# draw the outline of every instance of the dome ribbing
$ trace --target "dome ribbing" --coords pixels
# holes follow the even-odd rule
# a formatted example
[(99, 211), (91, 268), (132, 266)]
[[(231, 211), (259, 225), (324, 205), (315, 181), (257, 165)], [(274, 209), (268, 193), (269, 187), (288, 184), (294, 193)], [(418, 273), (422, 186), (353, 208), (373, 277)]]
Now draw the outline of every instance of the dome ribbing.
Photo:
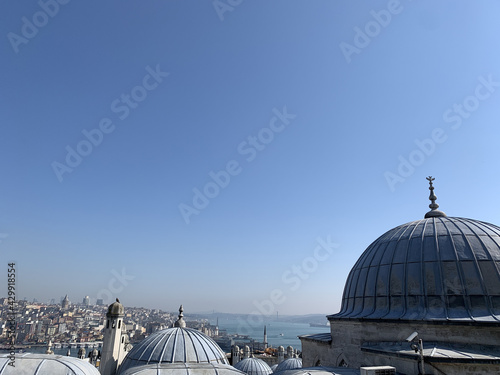
[(268, 375), (273, 372), (268, 364), (262, 360), (258, 358), (245, 358), (234, 365), (235, 368), (249, 375)]
[(129, 368), (154, 363), (210, 363), (229, 364), (226, 358), (226, 355), (212, 339), (198, 330), (187, 328), (175, 327), (156, 332), (145, 339), (138, 344), (128, 353), (118, 371), (122, 373)]
[(445, 217), (431, 217), (402, 225), (388, 231), (372, 243), (361, 256), (350, 272), (345, 285), (341, 311), (328, 317), (332, 319), (354, 318), (369, 319), (459, 321), (500, 322), (500, 227), (487, 223), (469, 219)]

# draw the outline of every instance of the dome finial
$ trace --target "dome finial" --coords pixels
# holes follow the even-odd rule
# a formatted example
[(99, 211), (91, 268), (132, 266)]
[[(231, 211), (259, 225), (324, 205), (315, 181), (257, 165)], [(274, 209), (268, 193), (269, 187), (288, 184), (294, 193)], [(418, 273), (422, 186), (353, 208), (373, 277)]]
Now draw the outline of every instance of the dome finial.
[(428, 206), (432, 209), (430, 210), (436, 210), (440, 206), (435, 202), (437, 198), (435, 194), (434, 193), (433, 181), (436, 179), (431, 176), (425, 178), (429, 181), (429, 188), (430, 192), (429, 201), (430, 199), (432, 203)]
[(184, 306), (180, 305), (178, 319), (174, 324), (174, 327), (186, 328), (186, 324), (183, 318), (183, 307)]
[(431, 176), (425, 178), (429, 181), (429, 189), (430, 191), (429, 200), (431, 200), (431, 204), (429, 206), (430, 209), (431, 207), (431, 211), (430, 211), (425, 214), (425, 218), (438, 217), (446, 217), (447, 215), (443, 212), (438, 210), (439, 206), (436, 202), (437, 197), (434, 193), (433, 181), (436, 179)]

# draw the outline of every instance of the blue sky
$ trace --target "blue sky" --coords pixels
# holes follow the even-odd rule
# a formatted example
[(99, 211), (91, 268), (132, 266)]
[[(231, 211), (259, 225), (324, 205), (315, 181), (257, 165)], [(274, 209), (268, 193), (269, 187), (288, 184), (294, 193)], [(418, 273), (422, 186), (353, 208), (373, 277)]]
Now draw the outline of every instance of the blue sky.
[(17, 262), (17, 297), (45, 301), (68, 294), (71, 300), (119, 297), (125, 305), (175, 310), (182, 302), (187, 312), (211, 311), (297, 314), (338, 312), (346, 275), (363, 250), (382, 233), (400, 224), (422, 218), (429, 205), (426, 176), (433, 175), (440, 208), (450, 216), (470, 217), (500, 225), (497, 169), (499, 157), (500, 91), (499, 2), (372, 1), (363, 3), (324, 1), (127, 1), (87, 2), (43, 0), (22, 2), (2, 1), (0, 113), (1, 132), (0, 247), (5, 264), (0, 273), (5, 280), (7, 261)]

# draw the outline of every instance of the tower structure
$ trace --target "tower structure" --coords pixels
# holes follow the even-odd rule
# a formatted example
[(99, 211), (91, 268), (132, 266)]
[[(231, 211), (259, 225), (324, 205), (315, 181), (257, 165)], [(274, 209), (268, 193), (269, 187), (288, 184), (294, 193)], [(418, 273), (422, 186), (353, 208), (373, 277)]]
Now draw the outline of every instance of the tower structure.
[(124, 308), (117, 298), (115, 302), (108, 307), (103, 338), (103, 344), (100, 365), (100, 373), (103, 375), (115, 375), (118, 367), (125, 356), (125, 338), (122, 332), (123, 326)]
[(266, 328), (268, 327), (264, 326), (264, 338), (263, 342), (264, 346), (264, 349), (267, 349), (268, 347), (267, 336), (267, 332)]
[(236, 345), (235, 344), (232, 348), (231, 363), (233, 366), (239, 362), (240, 362), (241, 355), (240, 352), (240, 348)]
[(54, 354), (54, 352), (52, 350), (52, 341), (53, 340), (49, 339), (47, 347), (46, 354)]
[(90, 306), (90, 300), (89, 296), (85, 296), (82, 301), (82, 305), (87, 307)]
[(251, 351), (249, 346), (247, 345), (245, 345), (243, 350), (244, 350), (243, 358), (245, 359), (246, 358), (250, 358), (251, 356)]
[(279, 346), (278, 349), (278, 364), (284, 361), (285, 359), (285, 350), (283, 346)]
[(78, 358), (83, 360), (84, 358), (85, 360), (86, 355), (86, 351), (84, 347), (83, 347), (79, 349), (78, 354)]
[(62, 309), (68, 309), (69, 307), (70, 302), (67, 294), (66, 294), (62, 302)]
[(286, 349), (286, 359), (291, 358), (293, 358), (294, 350), (292, 346), (288, 346)]

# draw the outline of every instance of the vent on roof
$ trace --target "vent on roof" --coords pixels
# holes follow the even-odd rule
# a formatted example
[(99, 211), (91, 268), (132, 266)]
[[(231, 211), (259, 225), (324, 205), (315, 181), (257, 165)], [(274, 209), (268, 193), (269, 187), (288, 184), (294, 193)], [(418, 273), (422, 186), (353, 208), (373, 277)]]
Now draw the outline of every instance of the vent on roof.
[(360, 375), (395, 375), (397, 370), (393, 367), (389, 366), (375, 366), (373, 367), (361, 367), (360, 370)]

